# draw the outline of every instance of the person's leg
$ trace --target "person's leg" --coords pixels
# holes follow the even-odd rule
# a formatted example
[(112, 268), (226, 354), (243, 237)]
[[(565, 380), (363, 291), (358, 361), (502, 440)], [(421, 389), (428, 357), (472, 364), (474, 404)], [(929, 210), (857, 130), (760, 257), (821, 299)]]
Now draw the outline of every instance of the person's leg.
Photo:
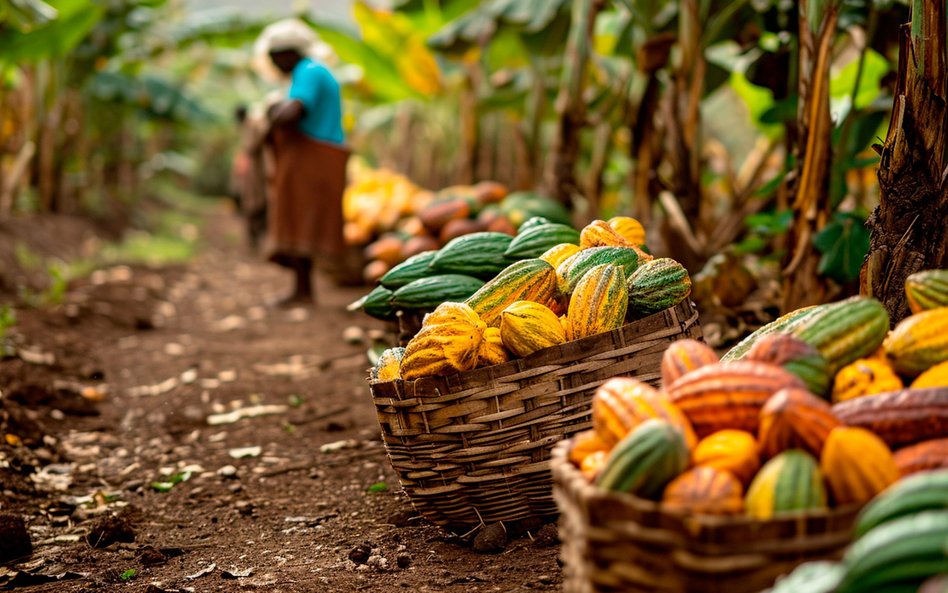
[(282, 308), (313, 304), (314, 300), (312, 275), (313, 267), (313, 259), (304, 257), (283, 257), (279, 263), (292, 272), (294, 285), (291, 294), (277, 301), (272, 305)]
[(312, 277), (313, 263), (311, 258), (302, 257), (297, 259), (294, 269), (296, 279), (295, 282), (295, 288), (292, 299), (298, 301), (311, 301), (313, 297)]

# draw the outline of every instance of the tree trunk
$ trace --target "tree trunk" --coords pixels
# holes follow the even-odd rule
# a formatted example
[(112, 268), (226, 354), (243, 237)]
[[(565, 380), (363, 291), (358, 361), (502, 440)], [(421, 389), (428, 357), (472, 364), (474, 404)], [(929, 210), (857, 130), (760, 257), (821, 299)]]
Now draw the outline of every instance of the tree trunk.
[(633, 118), (629, 125), (631, 135), (629, 155), (634, 164), (630, 172), (630, 184), (633, 190), (633, 214), (643, 225), (648, 226), (651, 221), (651, 209), (655, 197), (651, 190), (654, 183), (654, 176), (660, 156), (660, 148), (655, 139), (655, 124), (654, 120), (659, 98), (659, 83), (656, 73), (652, 72), (649, 76), (646, 86)]
[(604, 187), (604, 174), (612, 147), (612, 126), (610, 122), (606, 121), (597, 125), (595, 134), (586, 186), (586, 192), (588, 203), (587, 214), (586, 218), (591, 219), (602, 217), (601, 198)]
[(480, 131), (479, 118), (477, 112), (477, 64), (468, 64), (460, 99), (460, 109), (462, 148), (462, 155), (458, 177), (455, 182), (462, 184), (468, 184), (473, 183), (478, 168), (480, 137)]
[(839, 4), (833, 1), (824, 8), (820, 23), (811, 23), (808, 18), (808, 1), (799, 4), (799, 94), (797, 164), (793, 203), (794, 221), (788, 237), (788, 260), (783, 271), (784, 281), (783, 310), (790, 310), (825, 300), (828, 286), (818, 273), (819, 257), (812, 245), (812, 239), (827, 223), (830, 207), (829, 187), (832, 158), (832, 125), (829, 102), (829, 74), (832, 58), (831, 51), (838, 18)]
[(564, 57), (564, 65), (559, 94), (556, 101), (556, 109), (559, 116), (559, 129), (554, 141), (551, 166), (548, 179), (548, 187), (553, 196), (565, 204), (571, 204), (574, 196), (581, 193), (575, 171), (580, 151), (581, 132), (586, 123), (586, 107), (583, 92), (592, 34), (597, 14), (603, 8), (604, 0), (574, 0), (570, 34)]
[(547, 91), (545, 78), (544, 59), (538, 56), (530, 56), (530, 68), (532, 79), (530, 93), (528, 97), (525, 120), (520, 127), (519, 140), (525, 143), (527, 158), (524, 162), (522, 171), (518, 180), (518, 185), (521, 189), (534, 188), (540, 183), (544, 160), (542, 126), (547, 104)]
[(667, 97), (670, 150), (669, 155), (674, 166), (675, 174), (672, 191), (681, 204), (681, 208), (693, 226), (699, 226), (701, 218), (702, 192), (700, 174), (701, 151), (700, 130), (700, 103), (703, 92), (706, 65), (702, 48), (702, 26), (699, 15), (697, 0), (682, 0), (678, 43), (681, 53), (681, 61), (674, 78), (674, 90)]
[(904, 280), (918, 270), (947, 267), (948, 263), (948, 184), (946, 180), (946, 129), (948, 78), (946, 54), (946, 0), (915, 0), (912, 5), (912, 23), (902, 27), (898, 76), (889, 129), (882, 151), (878, 177), (881, 193), (880, 203), (867, 222), (871, 232), (870, 250), (861, 272), (861, 292), (880, 299), (888, 311), (893, 324), (909, 314), (904, 295)]

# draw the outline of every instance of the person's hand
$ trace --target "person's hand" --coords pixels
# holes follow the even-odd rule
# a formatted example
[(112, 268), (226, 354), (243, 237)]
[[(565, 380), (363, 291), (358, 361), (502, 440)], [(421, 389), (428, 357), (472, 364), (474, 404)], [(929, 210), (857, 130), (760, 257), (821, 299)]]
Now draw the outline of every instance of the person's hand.
[(285, 101), (278, 101), (268, 105), (266, 115), (268, 122), (273, 120), (281, 107), (283, 105), (287, 102)]

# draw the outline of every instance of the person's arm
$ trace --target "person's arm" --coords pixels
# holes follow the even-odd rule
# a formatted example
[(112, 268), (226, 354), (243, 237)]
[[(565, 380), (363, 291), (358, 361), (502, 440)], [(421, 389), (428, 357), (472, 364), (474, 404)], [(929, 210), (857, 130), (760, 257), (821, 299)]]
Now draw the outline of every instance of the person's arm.
[(302, 119), (305, 113), (305, 109), (303, 104), (300, 100), (294, 99), (281, 101), (271, 106), (268, 111), (268, 116), (270, 128), (296, 124)]

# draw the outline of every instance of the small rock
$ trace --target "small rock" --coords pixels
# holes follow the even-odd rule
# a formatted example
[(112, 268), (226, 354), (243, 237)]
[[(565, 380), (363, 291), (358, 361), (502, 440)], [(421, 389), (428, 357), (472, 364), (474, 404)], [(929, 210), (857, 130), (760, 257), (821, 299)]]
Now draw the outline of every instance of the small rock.
[(494, 523), (483, 528), (474, 539), (473, 548), (477, 553), (497, 553), (503, 551), (507, 545), (507, 532), (502, 523)]
[(365, 343), (365, 332), (360, 326), (349, 326), (343, 330), (342, 335), (343, 340), (348, 344), (353, 345), (361, 345)]
[(357, 564), (365, 564), (368, 560), (371, 554), (371, 546), (364, 544), (359, 544), (349, 551), (348, 559)]
[(251, 446), (247, 447), (233, 448), (228, 451), (229, 456), (235, 459), (254, 457), (258, 457), (262, 452), (262, 447), (258, 446)]
[(533, 546), (542, 548), (555, 546), (559, 544), (559, 540), (557, 527), (555, 523), (548, 523), (539, 529), (534, 535), (533, 542)]
[(407, 568), (411, 565), (412, 559), (410, 555), (406, 553), (402, 553), (397, 555), (396, 559), (396, 563), (398, 567), (403, 569)]
[(137, 561), (144, 566), (155, 566), (165, 564), (168, 558), (157, 549), (150, 545), (146, 545), (139, 550), (136, 556)]
[(25, 557), (32, 553), (32, 543), (23, 518), (17, 515), (2, 513), (0, 517), (0, 563)]
[(94, 548), (104, 548), (116, 542), (131, 543), (135, 541), (135, 533), (131, 525), (125, 518), (112, 515), (106, 515), (95, 521), (92, 526), (90, 532), (86, 537), (87, 543)]
[(249, 516), (253, 514), (255, 508), (253, 503), (249, 501), (239, 501), (235, 503), (235, 507), (240, 514)]
[(382, 571), (386, 570), (388, 565), (388, 561), (385, 557), (375, 554), (377, 555), (370, 555), (366, 563), (367, 565), (376, 569)]
[(238, 471), (236, 467), (232, 465), (225, 465), (217, 470), (217, 475), (226, 478), (236, 478)]
[(228, 486), (228, 490), (232, 493), (237, 493), (242, 492), (243, 488), (242, 484), (238, 483), (233, 483)]
[(549, 575), (541, 575), (537, 577), (537, 582), (538, 582), (545, 585), (549, 585), (553, 583), (554, 581), (553, 577)]
[(221, 577), (224, 579), (240, 579), (250, 577), (253, 573), (253, 567), (245, 569), (237, 569), (223, 570), (221, 573)]

